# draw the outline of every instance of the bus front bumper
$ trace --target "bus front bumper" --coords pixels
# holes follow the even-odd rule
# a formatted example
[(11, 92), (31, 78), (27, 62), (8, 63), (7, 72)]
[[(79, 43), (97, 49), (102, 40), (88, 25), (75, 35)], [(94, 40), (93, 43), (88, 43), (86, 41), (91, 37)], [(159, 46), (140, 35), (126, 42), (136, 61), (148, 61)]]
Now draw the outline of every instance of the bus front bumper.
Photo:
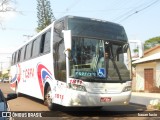
[(92, 106), (102, 106), (119, 105), (125, 105), (129, 104), (130, 99), (131, 95), (131, 92), (130, 91), (126, 92), (111, 94), (96, 94), (84, 92), (77, 91), (75, 92), (71, 92), (67, 94), (66, 95), (64, 100), (63, 103), (64, 106), (89, 106), (87, 107)]

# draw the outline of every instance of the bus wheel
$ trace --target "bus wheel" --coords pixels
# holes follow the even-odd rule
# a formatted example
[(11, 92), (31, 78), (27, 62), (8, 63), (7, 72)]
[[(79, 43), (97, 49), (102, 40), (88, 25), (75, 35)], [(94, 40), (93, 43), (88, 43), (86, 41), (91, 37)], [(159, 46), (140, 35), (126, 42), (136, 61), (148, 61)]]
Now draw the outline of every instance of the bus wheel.
[(45, 96), (44, 100), (44, 104), (47, 105), (50, 110), (54, 110), (53, 109), (52, 97), (50, 96), (52, 96), (52, 92), (50, 86), (48, 86), (46, 93), (45, 91), (45, 95), (44, 98)]

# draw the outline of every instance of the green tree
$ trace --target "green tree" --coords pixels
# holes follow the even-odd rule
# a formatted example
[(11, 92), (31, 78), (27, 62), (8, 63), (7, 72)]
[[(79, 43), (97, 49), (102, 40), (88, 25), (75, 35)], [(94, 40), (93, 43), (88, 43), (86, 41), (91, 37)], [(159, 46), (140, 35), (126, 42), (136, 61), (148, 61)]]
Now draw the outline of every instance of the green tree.
[(55, 18), (52, 12), (51, 5), (50, 6), (50, 1), (46, 0), (37, 0), (37, 13), (38, 23), (37, 32), (41, 31), (42, 30), (50, 24), (51, 24), (54, 19), (55, 21)]
[(8, 73), (4, 73), (6, 74), (3, 74), (3, 78), (9, 78), (9, 74)]
[(151, 48), (157, 45), (160, 45), (160, 36), (156, 37), (154, 37), (150, 39), (145, 41), (144, 46), (144, 50), (150, 49)]

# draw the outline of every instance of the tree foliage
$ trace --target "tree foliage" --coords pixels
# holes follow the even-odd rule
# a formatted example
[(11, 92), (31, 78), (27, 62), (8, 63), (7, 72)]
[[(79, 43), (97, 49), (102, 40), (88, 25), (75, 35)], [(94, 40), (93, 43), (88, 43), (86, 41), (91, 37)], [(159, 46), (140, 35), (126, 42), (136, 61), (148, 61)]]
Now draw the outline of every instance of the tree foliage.
[(15, 11), (15, 8), (11, 7), (11, 4), (15, 4), (16, 2), (16, 0), (0, 0), (0, 12), (6, 12), (11, 11)]
[(37, 0), (37, 11), (38, 25), (37, 30), (38, 32), (42, 30), (50, 24), (51, 24), (54, 19), (55, 21), (55, 18), (52, 12), (51, 5), (50, 6), (50, 1), (46, 0)]
[(16, 12), (16, 10), (13, 6), (16, 4), (16, 0), (0, 0), (0, 28), (2, 28), (3, 30), (2, 22), (5, 17), (5, 13), (10, 12)]
[(160, 36), (156, 37), (154, 37), (150, 39), (145, 41), (144, 46), (145, 51), (146, 50), (151, 48), (157, 45), (160, 45)]

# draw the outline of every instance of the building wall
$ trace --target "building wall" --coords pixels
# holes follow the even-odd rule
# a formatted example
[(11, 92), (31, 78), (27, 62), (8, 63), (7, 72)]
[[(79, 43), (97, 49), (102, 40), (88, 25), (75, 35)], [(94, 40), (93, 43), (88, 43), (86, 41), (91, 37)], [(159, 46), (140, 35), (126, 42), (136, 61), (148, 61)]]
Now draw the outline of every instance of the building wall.
[[(155, 77), (153, 78), (155, 82), (156, 78), (156, 62), (146, 62), (148, 63), (144, 63), (138, 64), (136, 66), (136, 86), (135, 84), (136, 88), (136, 91), (145, 91), (145, 86), (144, 73), (144, 69), (146, 69), (153, 68), (154, 72), (153, 74), (155, 74), (153, 76)], [(160, 65), (159, 63), (159, 67), (160, 69)]]
[(155, 83), (156, 87), (160, 88), (160, 59), (158, 62), (157, 60), (156, 69), (156, 85)]
[[(135, 86), (134, 84), (134, 90), (139, 91), (157, 92), (160, 92), (160, 58), (159, 60), (153, 61), (143, 62), (145, 63), (140, 63), (136, 64), (136, 76), (134, 82)], [(143, 58), (146, 57), (147, 57), (156, 53), (159, 53), (160, 51), (160, 45), (158, 45), (145, 51), (144, 54)], [(150, 69), (153, 69), (153, 80), (154, 81), (150, 80), (150, 78), (152, 75), (150, 77), (150, 74), (152, 74), (152, 71), (151, 73), (148, 71)], [(146, 79), (145, 81), (145, 77), (147, 77)], [(146, 70), (144, 69), (148, 69), (148, 70)], [(147, 74), (147, 71), (149, 72)], [(143, 75), (146, 74), (146, 76)]]

